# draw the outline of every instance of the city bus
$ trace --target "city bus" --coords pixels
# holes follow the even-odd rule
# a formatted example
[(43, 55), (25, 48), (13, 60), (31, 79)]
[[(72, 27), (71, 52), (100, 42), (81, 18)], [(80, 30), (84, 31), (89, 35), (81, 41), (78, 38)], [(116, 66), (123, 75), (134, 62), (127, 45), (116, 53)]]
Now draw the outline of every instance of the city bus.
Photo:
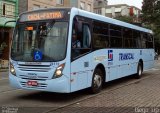
[[(53, 8), (49, 9), (42, 9), (26, 12), (20, 15), (16, 23), (13, 36), (10, 52), (9, 80), (12, 87), (28, 90), (33, 90), (63, 93), (69, 93), (88, 88), (92, 93), (96, 93), (100, 92), (104, 83), (110, 81), (130, 75), (140, 79), (143, 71), (154, 67), (154, 45), (153, 32), (150, 30), (114, 19), (75, 8)], [(80, 47), (73, 47), (73, 33), (80, 42)]]

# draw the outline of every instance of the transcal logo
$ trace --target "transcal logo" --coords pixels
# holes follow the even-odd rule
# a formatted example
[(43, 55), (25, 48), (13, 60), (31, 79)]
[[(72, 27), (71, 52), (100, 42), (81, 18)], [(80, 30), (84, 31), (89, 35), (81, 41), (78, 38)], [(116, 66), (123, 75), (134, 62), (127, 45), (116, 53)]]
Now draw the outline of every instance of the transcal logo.
[(108, 50), (108, 61), (113, 61), (113, 50)]
[(119, 53), (119, 59), (120, 61), (125, 60), (129, 60), (134, 59), (134, 54), (132, 53)]

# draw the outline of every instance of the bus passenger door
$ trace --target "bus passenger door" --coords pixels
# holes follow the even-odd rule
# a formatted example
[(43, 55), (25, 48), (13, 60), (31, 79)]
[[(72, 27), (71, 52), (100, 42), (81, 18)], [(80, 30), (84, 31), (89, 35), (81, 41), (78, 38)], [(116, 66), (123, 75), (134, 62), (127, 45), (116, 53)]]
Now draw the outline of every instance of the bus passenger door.
[(86, 23), (82, 22), (80, 26), (82, 27), (80, 32), (73, 24), (73, 29), (72, 34), (75, 35), (76, 35), (78, 41), (76, 42), (80, 44), (77, 44), (76, 46), (75, 40), (72, 36), (72, 43), (74, 43), (74, 45), (72, 45), (71, 55), (72, 59), (71, 66), (71, 92), (86, 88), (88, 87), (88, 76), (90, 73), (90, 59), (91, 61), (89, 54), (91, 50), (91, 36), (90, 25)]

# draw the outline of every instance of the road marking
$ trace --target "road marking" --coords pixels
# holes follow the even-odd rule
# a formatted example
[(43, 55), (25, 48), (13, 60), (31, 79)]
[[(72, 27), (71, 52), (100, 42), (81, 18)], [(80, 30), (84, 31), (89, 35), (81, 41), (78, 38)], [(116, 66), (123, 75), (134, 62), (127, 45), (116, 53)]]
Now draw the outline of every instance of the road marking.
[(156, 71), (160, 70), (160, 69), (152, 68), (153, 69), (145, 70), (145, 72), (152, 71)]
[(153, 68), (150, 70), (155, 70), (155, 71), (160, 69)]
[(7, 78), (3, 78), (1, 79), (0, 80), (0, 81), (3, 80), (9, 79)]
[(17, 91), (21, 91), (23, 89), (14, 89), (12, 90), (4, 91), (0, 92), (0, 94), (2, 94), (12, 92)]

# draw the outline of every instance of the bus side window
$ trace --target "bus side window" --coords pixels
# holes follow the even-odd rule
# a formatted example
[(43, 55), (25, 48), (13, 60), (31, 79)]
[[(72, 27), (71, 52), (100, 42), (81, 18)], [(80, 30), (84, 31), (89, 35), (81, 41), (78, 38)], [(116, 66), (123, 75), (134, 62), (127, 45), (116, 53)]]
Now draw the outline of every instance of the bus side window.
[(109, 46), (109, 35), (108, 24), (106, 23), (101, 22), (97, 21), (94, 21), (93, 24), (93, 47), (95, 50), (100, 49), (108, 48)]
[(110, 30), (109, 28), (110, 32), (110, 36), (111, 46), (113, 48), (118, 48), (116, 47), (121, 48), (122, 48), (122, 43), (123, 45), (122, 40), (122, 27), (117, 25), (110, 25)]
[(153, 36), (151, 34), (147, 34), (147, 48), (153, 48)]
[(82, 33), (78, 38), (78, 39), (80, 42), (80, 44), (81, 46), (77, 48), (73, 48), (72, 46), (72, 58), (74, 59), (81, 56), (82, 55), (90, 51), (91, 47), (91, 35), (90, 28), (88, 24), (83, 24), (82, 27)]
[(91, 33), (88, 25), (86, 24), (84, 24), (82, 30), (83, 28), (83, 38), (82, 43), (83, 41), (82, 45), (82, 48), (90, 48), (91, 40)]
[(133, 48), (141, 48), (141, 33), (139, 31), (133, 30)]
[(147, 48), (147, 35), (148, 34), (144, 33), (142, 35), (141, 33), (142, 41), (142, 48), (145, 48), (143, 49)]
[(132, 29), (124, 28), (123, 31), (124, 45), (125, 48), (133, 48), (133, 42)]

